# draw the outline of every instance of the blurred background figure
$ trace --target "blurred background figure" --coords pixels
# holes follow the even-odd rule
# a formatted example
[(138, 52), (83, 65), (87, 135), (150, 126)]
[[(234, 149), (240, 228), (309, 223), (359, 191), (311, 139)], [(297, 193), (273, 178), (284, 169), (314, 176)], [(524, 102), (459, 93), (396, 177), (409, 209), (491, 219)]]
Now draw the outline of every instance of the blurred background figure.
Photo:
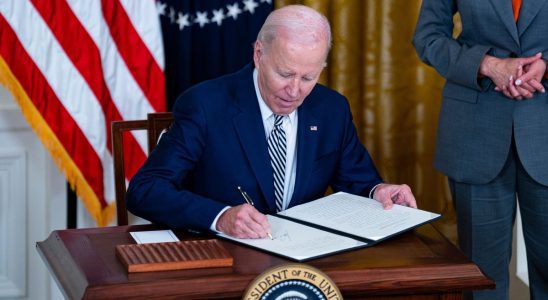
[[(544, 89), (548, 41), (543, 36), (548, 30), (548, 5), (543, 1), (448, 1), (424, 0), (422, 6), (413, 41), (420, 59), (433, 67), (446, 79), (437, 135), (435, 167), (448, 176), (451, 190), (457, 213), (459, 247), (490, 277), (496, 281), (496, 291), (474, 291), (473, 299), (509, 299), (509, 266), (512, 250), (513, 229), (518, 199), (521, 213), (527, 254), (531, 299), (548, 299), (548, 245), (545, 241), (548, 236), (548, 133), (545, 129), (548, 125), (548, 97)], [(462, 33), (455, 38), (451, 35), (454, 27), (453, 17), (458, 11), (462, 21)]]

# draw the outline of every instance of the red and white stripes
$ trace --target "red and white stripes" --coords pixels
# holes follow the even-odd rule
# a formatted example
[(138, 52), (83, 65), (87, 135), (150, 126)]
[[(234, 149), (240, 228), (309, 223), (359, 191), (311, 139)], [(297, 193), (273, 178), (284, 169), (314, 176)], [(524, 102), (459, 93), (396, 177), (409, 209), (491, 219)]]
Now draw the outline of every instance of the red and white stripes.
[[(163, 52), (160, 26), (154, 1), (111, 0), (95, 1), (71, 0), (18, 0), (14, 1), (0, 1), (0, 81), (10, 89), (19, 103), (25, 116), (44, 144), (48, 148), (98, 224), (103, 226), (109, 222), (114, 212), (114, 188), (110, 123), (115, 120), (144, 119), (147, 113), (165, 110), (165, 94)], [(146, 137), (144, 132), (132, 134), (125, 145), (126, 173), (132, 177), (146, 157)]]

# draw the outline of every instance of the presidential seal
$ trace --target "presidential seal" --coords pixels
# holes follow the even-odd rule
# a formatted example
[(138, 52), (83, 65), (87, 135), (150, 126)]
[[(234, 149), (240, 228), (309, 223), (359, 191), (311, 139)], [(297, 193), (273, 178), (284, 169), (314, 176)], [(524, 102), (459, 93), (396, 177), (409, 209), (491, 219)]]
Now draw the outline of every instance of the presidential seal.
[(249, 300), (286, 300), (290, 299), (327, 300), (339, 300), (343, 299), (342, 295), (332, 280), (322, 272), (315, 268), (304, 264), (285, 264), (269, 269), (258, 276), (248, 287), (242, 299)]

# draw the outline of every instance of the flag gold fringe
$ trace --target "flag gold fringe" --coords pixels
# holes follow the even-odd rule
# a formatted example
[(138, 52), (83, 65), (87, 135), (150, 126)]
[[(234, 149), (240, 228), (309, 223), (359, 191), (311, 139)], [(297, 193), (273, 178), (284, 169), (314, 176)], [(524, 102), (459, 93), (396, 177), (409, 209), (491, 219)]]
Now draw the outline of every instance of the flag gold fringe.
[(95, 221), (98, 226), (107, 226), (114, 217), (116, 211), (115, 200), (102, 209), (98, 198), (81, 172), (42, 116), (38, 111), (24, 89), (14, 75), (4, 60), (0, 55), (0, 84), (3, 84), (11, 93), (19, 105), (24, 116), (42, 143), (49, 152), (58, 166), (65, 175), (71, 187), (82, 200), (86, 208)]

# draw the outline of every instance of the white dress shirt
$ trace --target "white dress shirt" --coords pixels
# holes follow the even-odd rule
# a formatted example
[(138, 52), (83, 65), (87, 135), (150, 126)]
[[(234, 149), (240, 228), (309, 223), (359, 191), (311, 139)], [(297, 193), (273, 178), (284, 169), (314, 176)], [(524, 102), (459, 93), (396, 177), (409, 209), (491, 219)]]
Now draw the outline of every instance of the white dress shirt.
[[(296, 109), (295, 111), (288, 115), (284, 116), (283, 121), (283, 126), (286, 136), (286, 164), (283, 199), (283, 210), (288, 207), (294, 191), (296, 175), (297, 158), (296, 157), (296, 146), (298, 123), (298, 114)], [(273, 127), (275, 118), (273, 113), (264, 101), (260, 93), (258, 85), (258, 76), (256, 68), (253, 73), (253, 78), (255, 90), (262, 117), (265, 133), (265, 138), (267, 141)], [(210, 227), (211, 230), (217, 232), (216, 225), (219, 218), (230, 206), (226, 206), (215, 218)]]

